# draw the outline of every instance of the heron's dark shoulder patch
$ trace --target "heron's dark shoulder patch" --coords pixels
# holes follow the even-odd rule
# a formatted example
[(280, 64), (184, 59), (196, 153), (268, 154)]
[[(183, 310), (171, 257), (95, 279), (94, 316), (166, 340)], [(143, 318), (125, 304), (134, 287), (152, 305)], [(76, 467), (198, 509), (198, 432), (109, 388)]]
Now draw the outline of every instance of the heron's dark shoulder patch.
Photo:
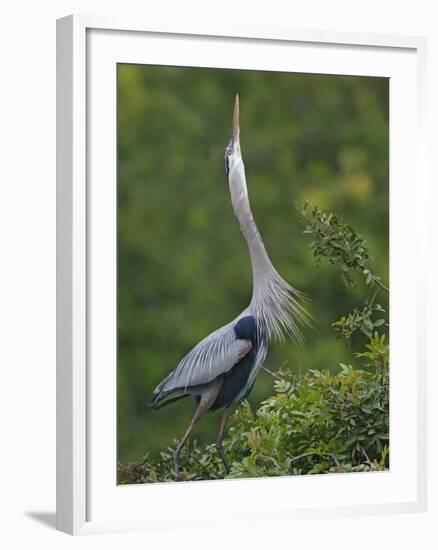
[(234, 330), (238, 339), (242, 339), (251, 341), (255, 346), (257, 337), (257, 325), (255, 317), (251, 315), (240, 318), (234, 326)]

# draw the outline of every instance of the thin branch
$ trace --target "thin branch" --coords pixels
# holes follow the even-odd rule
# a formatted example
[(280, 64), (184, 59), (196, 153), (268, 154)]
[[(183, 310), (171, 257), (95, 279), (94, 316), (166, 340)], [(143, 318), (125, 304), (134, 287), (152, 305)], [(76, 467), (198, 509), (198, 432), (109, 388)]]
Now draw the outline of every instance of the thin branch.
[(384, 290), (389, 293), (389, 288), (384, 285), (380, 280), (381, 279), (374, 279), (374, 283), (375, 282)]
[(369, 307), (370, 305), (371, 309), (374, 303), (374, 301), (380, 290), (381, 289), (376, 289), (376, 290), (373, 295), (369, 303)]
[(365, 450), (362, 446), (360, 446), (363, 454), (364, 454), (365, 457), (367, 462), (368, 462), (368, 464), (372, 465), (372, 462), (371, 462), (369, 457)]
[(276, 378), (280, 380), (283, 378), (274, 372), (268, 369), (268, 368), (264, 366), (261, 368), (271, 375)]
[[(384, 285), (381, 281), (379, 277), (374, 275), (371, 272), (370, 274), (372, 277), (373, 282), (376, 283), (384, 290), (388, 293), (389, 293), (389, 288)], [(359, 266), (359, 271), (362, 272), (366, 269), (365, 268), (361, 266)]]

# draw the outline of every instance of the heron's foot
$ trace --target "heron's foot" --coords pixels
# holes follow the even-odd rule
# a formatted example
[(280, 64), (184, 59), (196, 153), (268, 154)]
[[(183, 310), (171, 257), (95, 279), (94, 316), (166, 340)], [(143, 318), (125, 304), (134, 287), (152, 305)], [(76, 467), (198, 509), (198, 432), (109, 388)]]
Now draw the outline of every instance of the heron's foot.
[(231, 470), (230, 464), (225, 455), (225, 453), (222, 444), (217, 442), (216, 444), (216, 448), (223, 463), (226, 471), (226, 474), (229, 474)]

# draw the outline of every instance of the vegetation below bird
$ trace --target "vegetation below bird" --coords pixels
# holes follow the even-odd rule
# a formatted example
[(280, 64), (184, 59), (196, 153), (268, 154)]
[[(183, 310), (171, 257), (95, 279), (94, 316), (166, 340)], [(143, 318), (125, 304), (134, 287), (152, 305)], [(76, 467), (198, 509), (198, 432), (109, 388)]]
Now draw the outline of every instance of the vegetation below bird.
[[(231, 472), (226, 475), (214, 444), (200, 447), (195, 440), (181, 453), (181, 464), (183, 480), (200, 480), (326, 473), (372, 471), (383, 470), (389, 466), (388, 349), (383, 335), (375, 333), (362, 356), (363, 369), (355, 369), (349, 365), (341, 365), (339, 374), (332, 374), (328, 371), (310, 371), (302, 375), (293, 375), (286, 367), (274, 374), (274, 395), (262, 403), (254, 414), (247, 402), (239, 407), (231, 418), (228, 436), (224, 440), (223, 445), (231, 464)], [(174, 481), (175, 477), (172, 464), (173, 448), (167, 448), (158, 459), (152, 459), (146, 454), (139, 462), (126, 465), (119, 465), (119, 483), (124, 484)]]
[[(352, 287), (360, 284), (352, 274), (356, 270), (363, 275), (363, 284), (376, 287), (372, 295), (367, 297), (364, 304), (331, 324), (337, 338), (344, 340), (356, 365), (339, 363), (336, 374), (331, 370), (310, 370), (305, 373), (294, 373), (287, 364), (276, 372), (268, 371), (273, 378), (274, 395), (263, 401), (254, 414), (247, 401), (238, 408), (231, 418), (228, 435), (222, 443), (231, 465), (231, 471), (226, 475), (214, 444), (200, 447), (195, 440), (181, 454), (181, 479), (192, 480), (351, 472), (384, 470), (389, 467), (389, 348), (386, 338), (387, 321), (385, 309), (376, 302), (377, 293), (388, 290), (378, 276), (371, 273), (369, 263), (372, 256), (363, 237), (339, 217), (306, 203), (300, 210), (305, 234), (312, 237), (311, 247), (317, 265), (326, 261), (339, 268), (345, 286)], [(175, 479), (172, 463), (173, 448), (169, 447), (157, 458), (151, 458), (147, 453), (139, 462), (118, 466), (119, 484), (171, 481)], [(355, 344), (365, 336), (366, 342), (359, 351), (353, 352)]]

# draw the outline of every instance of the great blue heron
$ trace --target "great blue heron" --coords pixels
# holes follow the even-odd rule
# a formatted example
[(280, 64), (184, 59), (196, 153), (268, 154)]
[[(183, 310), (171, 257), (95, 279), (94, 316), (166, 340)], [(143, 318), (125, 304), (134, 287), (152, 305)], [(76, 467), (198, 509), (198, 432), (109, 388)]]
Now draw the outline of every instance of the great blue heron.
[(151, 409), (156, 409), (189, 395), (195, 395), (197, 407), (189, 426), (174, 452), (173, 461), (176, 478), (179, 478), (179, 454), (198, 420), (208, 411), (224, 408), (216, 441), (216, 447), (228, 473), (230, 469), (221, 444), (231, 404), (240, 402), (248, 396), (266, 356), (269, 345), (273, 339), (282, 340), (286, 335), (298, 341), (303, 340), (297, 323), (306, 321), (307, 313), (299, 302), (302, 294), (291, 286), (279, 275), (269, 258), (253, 217), (248, 197), (244, 165), (241, 153), (240, 140), (239, 99), (236, 94), (231, 139), (225, 150), (225, 165), (233, 209), (248, 246), (252, 266), (253, 292), (249, 306), (228, 324), (214, 331), (194, 347), (181, 361), (178, 365), (156, 388), (150, 403)]

